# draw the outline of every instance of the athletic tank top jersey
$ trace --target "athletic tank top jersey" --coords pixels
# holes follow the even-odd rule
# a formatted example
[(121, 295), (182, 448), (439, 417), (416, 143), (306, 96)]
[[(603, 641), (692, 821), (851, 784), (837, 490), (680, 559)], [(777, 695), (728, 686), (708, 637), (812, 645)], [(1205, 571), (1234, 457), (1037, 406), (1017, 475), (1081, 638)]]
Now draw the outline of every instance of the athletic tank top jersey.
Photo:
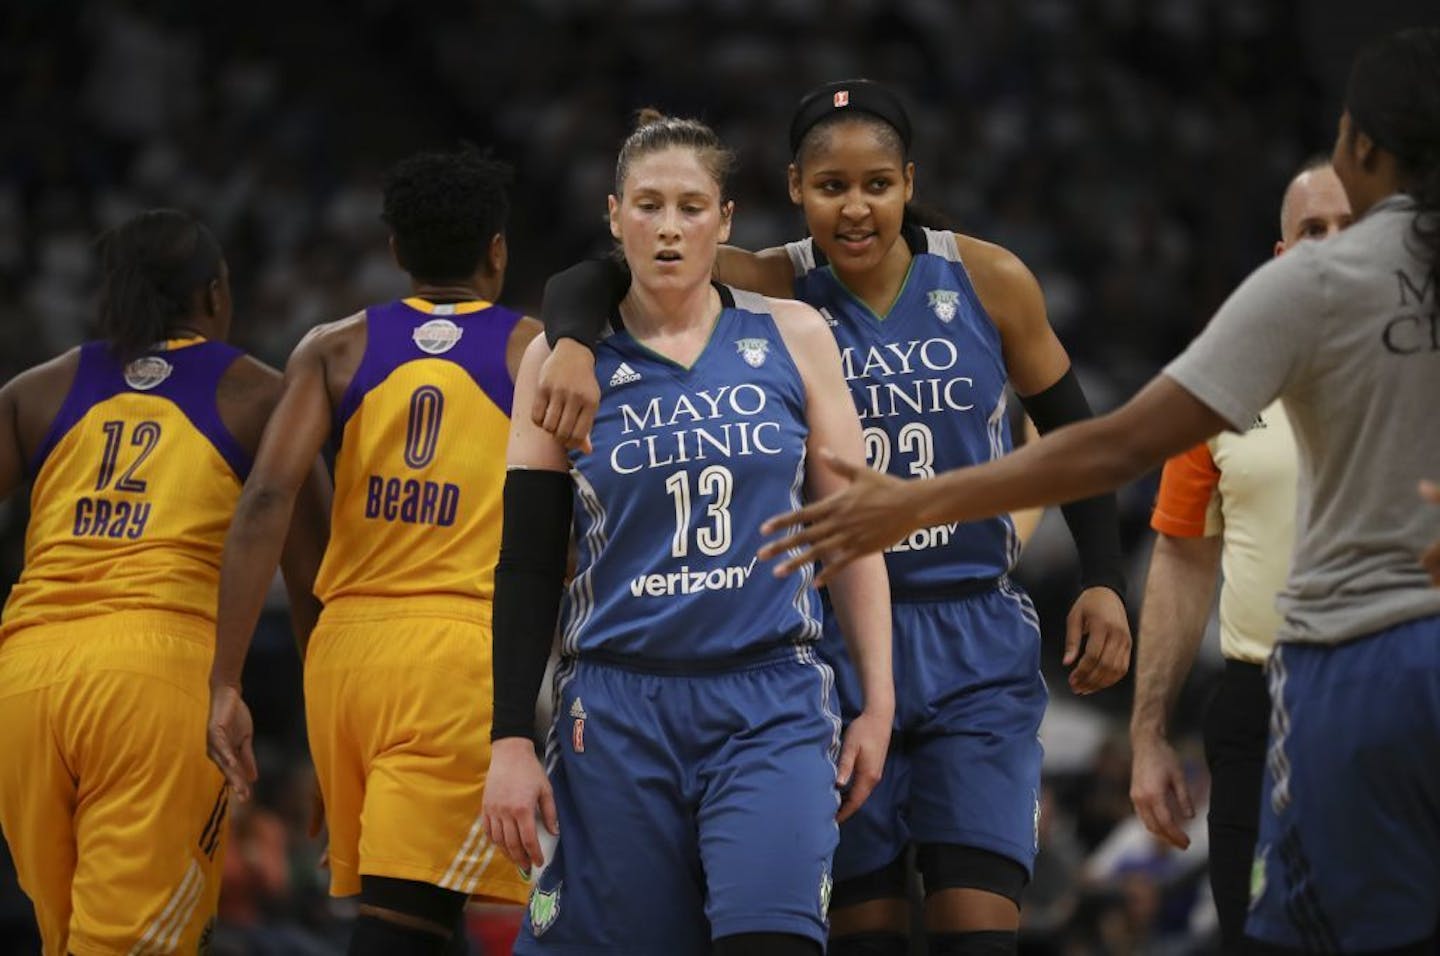
[[(786, 244), (796, 275), (796, 297), (817, 308), (832, 329), (841, 350), (843, 369), (861, 420), (869, 465), (901, 478), (929, 477), (946, 470), (996, 459), (1012, 449), (1006, 410), (1007, 375), (998, 330), (985, 312), (961, 262), (953, 233), (907, 227), (904, 238), (915, 254), (907, 278), (887, 317), (880, 318), (841, 283), (811, 239)], [(1008, 515), (984, 521), (919, 529), (885, 553), (892, 591), (901, 598), (907, 589), (922, 590), (1008, 574), (1018, 557), (1019, 541)]]
[(688, 370), (644, 347), (622, 330), (604, 340), (596, 350), (596, 372), (602, 391), (589, 454), (571, 453), (579, 563), (566, 597), (562, 637), (565, 654), (595, 652), (677, 662), (714, 661), (817, 640), (820, 631), (809, 571), (781, 580), (756, 560), (762, 520), (796, 507), (801, 498), (807, 430), (804, 385), (762, 296), (718, 286), (723, 306), (706, 347)]
[(335, 415), (334, 434), (339, 436), (330, 542), (316, 582), (316, 594), (324, 603), (347, 596), (388, 597), (427, 594), (492, 599), (502, 516), (502, 497), (513, 385), (505, 360), (509, 338), (520, 314), (480, 300), (439, 306), (415, 297), (367, 309), (365, 353)]
[(175, 611), (214, 620), (221, 550), (251, 460), (221, 421), (215, 398), (217, 382), (242, 352), (224, 343), (193, 339), (168, 342), (123, 365), (104, 342), (83, 344), (74, 381), (43, 442), (26, 466), (33, 483), (23, 571), (3, 610), (4, 635), (26, 627), (129, 610)]

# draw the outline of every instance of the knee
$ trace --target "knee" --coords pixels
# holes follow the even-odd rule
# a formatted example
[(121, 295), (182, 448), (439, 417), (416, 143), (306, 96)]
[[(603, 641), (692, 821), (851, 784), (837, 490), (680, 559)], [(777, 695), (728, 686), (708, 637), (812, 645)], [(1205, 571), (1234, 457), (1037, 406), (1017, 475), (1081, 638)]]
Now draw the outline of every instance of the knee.
[(1029, 875), (1025, 867), (1010, 858), (982, 849), (954, 844), (928, 843), (918, 847), (917, 864), (923, 879), (927, 898), (946, 890), (974, 890), (1000, 897), (1011, 902), (1017, 908)]

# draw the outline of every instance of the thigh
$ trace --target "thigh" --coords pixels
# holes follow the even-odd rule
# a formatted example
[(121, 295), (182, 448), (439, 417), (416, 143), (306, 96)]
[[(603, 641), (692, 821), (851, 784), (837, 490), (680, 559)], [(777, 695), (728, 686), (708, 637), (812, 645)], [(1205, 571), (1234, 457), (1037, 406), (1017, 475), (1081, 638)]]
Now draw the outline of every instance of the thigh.
[(671, 701), (665, 678), (566, 662), (557, 675), (556, 716), (546, 747), (546, 761), (556, 800), (560, 830), (544, 869), (537, 874), (515, 953), (625, 953), (640, 956), (707, 954), (709, 934), (704, 912), (703, 876), (696, 843), (694, 811), (685, 793), (682, 759), (667, 736), (667, 709), (684, 710), (684, 701)]
[(19, 884), (31, 901), (46, 952), (65, 952), (71, 912), (71, 889), (76, 859), (73, 825), (76, 787), (52, 732), (57, 677), (42, 656), (0, 645), (0, 748), (6, 756), (0, 763), (0, 828), (9, 845)]
[[(307, 683), (319, 693), (322, 685), (330, 685), (330, 714), (317, 714), (334, 737), (321, 749), (327, 810), (333, 793), (336, 817), (332, 823), (332, 850), (345, 853), (353, 845), (355, 874), (421, 882), (505, 902), (523, 902), (529, 889), (517, 869), (484, 836), (481, 818), (484, 784), (490, 757), (489, 666), (476, 647), (487, 639), (475, 622), (416, 616), (377, 622), (355, 622), (323, 635), (313, 666), (307, 667)], [(333, 875), (332, 892), (357, 892), (357, 883), (343, 884), (339, 871)]]
[(1440, 916), (1440, 783), (1434, 769), (1440, 762), (1440, 618), (1430, 618), (1334, 647), (1284, 646), (1270, 662), (1272, 714), (1248, 932), (1266, 942), (1312, 949), (1366, 950), (1404, 945), (1429, 937)]
[(913, 691), (897, 687), (897, 695), (925, 702), (903, 727), (910, 765), (909, 828), (915, 843), (953, 844), (986, 850), (1014, 860), (1030, 871), (1037, 851), (1038, 799), (1042, 753), (1038, 733), (1048, 697), (1038, 662), (1039, 636), (1023, 594), (1003, 588), (962, 601), (897, 608), (896, 623), (904, 628), (910, 660), (906, 668)]
[(204, 727), (208, 714), (208, 648), (191, 641), (144, 634), (128, 636), (114, 660), (102, 661), (67, 689), (62, 732), (78, 781), (73, 827), (77, 856), (73, 883), (70, 951), (77, 954), (152, 947), (164, 951), (195, 951), (210, 931), (217, 905), (227, 829), (228, 791), (219, 772), (205, 755)]
[(783, 933), (804, 936), (823, 943), (833, 878), (831, 866), (838, 835), (834, 817), (839, 805), (833, 749), (834, 717), (828, 702), (829, 668), (822, 664), (787, 663), (750, 671), (711, 685), (705, 709), (716, 716), (730, 711), (746, 715), (743, 732), (725, 733), (704, 760), (698, 826), (707, 890), (706, 912), (715, 938), (747, 933)]

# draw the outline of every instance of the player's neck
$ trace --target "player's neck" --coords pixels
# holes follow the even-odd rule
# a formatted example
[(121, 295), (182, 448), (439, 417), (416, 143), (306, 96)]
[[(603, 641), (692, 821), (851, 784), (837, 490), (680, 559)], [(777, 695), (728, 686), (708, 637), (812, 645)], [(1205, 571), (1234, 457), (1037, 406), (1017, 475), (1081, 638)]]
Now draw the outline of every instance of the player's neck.
[[(720, 310), (719, 296), (708, 281), (691, 287), (678, 289), (654, 289), (635, 282), (620, 305), (621, 315), (630, 334), (638, 341), (650, 344), (657, 342), (672, 342), (684, 349), (683, 343), (694, 345), (697, 354), (709, 337)], [(691, 364), (685, 357), (669, 354), (674, 349), (664, 349), (664, 354), (684, 364)]]
[(491, 289), (489, 284), (473, 278), (465, 281), (431, 282), (412, 279), (411, 290), (413, 296), (436, 302), (450, 302), (480, 300), (492, 302), (499, 289)]
[(885, 316), (897, 299), (905, 283), (913, 258), (906, 241), (898, 237), (891, 248), (877, 265), (869, 269), (856, 271), (847, 271), (832, 265), (836, 275), (846, 288), (878, 315)]

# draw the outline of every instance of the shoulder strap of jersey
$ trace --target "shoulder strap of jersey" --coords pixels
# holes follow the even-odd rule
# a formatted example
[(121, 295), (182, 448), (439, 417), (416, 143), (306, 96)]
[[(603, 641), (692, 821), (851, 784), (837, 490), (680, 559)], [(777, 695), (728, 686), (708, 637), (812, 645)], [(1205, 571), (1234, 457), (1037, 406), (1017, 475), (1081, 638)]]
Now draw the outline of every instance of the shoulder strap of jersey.
[(771, 314), (771, 309), (767, 297), (755, 292), (727, 286), (723, 287), (731, 294), (731, 300), (730, 307), (757, 314)]
[[(954, 233), (948, 230), (937, 230), (923, 227), (921, 237), (924, 241), (920, 246), (925, 252), (955, 263), (960, 263), (961, 259)], [(916, 247), (913, 243), (912, 249)]]
[(823, 255), (815, 248), (812, 237), (786, 243), (784, 247), (790, 259), (795, 276), (798, 279), (807, 275), (823, 264)]

